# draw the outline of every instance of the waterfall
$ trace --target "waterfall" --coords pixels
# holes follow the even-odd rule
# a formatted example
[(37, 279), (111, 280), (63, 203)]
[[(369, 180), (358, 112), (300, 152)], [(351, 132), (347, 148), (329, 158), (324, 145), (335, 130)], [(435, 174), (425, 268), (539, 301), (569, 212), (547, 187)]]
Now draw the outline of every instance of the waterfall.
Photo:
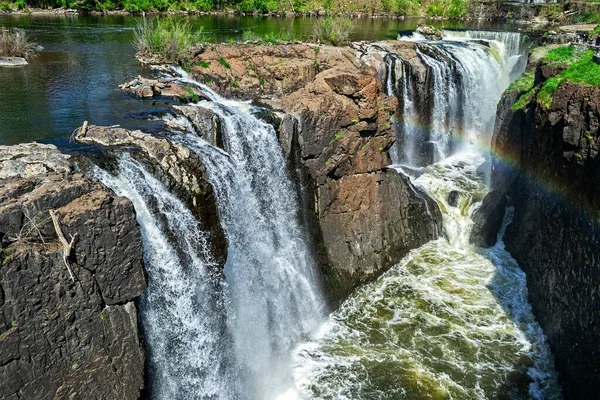
[(223, 283), (209, 252), (207, 242), (207, 235), (199, 230), (197, 221), (188, 208), (173, 195), (139, 163), (126, 154), (118, 160), (118, 174), (114, 176), (98, 168), (93, 174), (119, 195), (128, 197), (133, 203), (143, 236), (144, 258), (148, 279), (148, 287), (140, 302), (141, 319), (147, 351), (149, 373), (147, 383), (152, 398), (163, 399), (178, 399), (227, 400), (242, 398), (234, 367), (231, 342), (226, 331), (225, 311), (226, 305), (222, 295)]
[(247, 104), (224, 99), (206, 87), (184, 76), (182, 80), (201, 87), (214, 101), (204, 101), (196, 105), (212, 110), (221, 120), (224, 149), (214, 147), (194, 134), (182, 135), (176, 139), (200, 156), (207, 169), (209, 179), (215, 191), (220, 215), (229, 243), (228, 257), (225, 268), (229, 306), (229, 328), (233, 337), (236, 357), (248, 386), (249, 398), (272, 399), (294, 392), (290, 356), (293, 347), (321, 323), (325, 316), (324, 304), (315, 272), (315, 263), (303, 235), (298, 216), (299, 205), (292, 185), (287, 175), (286, 163), (274, 129), (251, 114), (251, 108)]
[(414, 41), (417, 48), (417, 54), (427, 71), (428, 90), (416, 90), (409, 62), (401, 62), (406, 65), (402, 78), (394, 80), (396, 75), (387, 73), (388, 87), (394, 87), (403, 108), (403, 115), (397, 125), (398, 146), (394, 159), (395, 163), (413, 167), (420, 167), (443, 160), (450, 155), (471, 148), (487, 148), (493, 132), (496, 106), (503, 92), (512, 80), (523, 71), (521, 38), (519, 33), (504, 32), (466, 31), (462, 32), (444, 32), (444, 40), (430, 41), (418, 36), (399, 39)]
[[(480, 153), (460, 153), (425, 168), (425, 173), (413, 181), (436, 199), (443, 213), (445, 236), (414, 250), (375, 282), (361, 287), (332, 314), (315, 340), (304, 342), (295, 353), (295, 376), (305, 398), (360, 399), (410, 399), (433, 398), (479, 399), (560, 399), (560, 390), (549, 347), (528, 303), (526, 278), (500, 239), (494, 248), (478, 249), (467, 243), (472, 224), (471, 215), (488, 189), (477, 171), (485, 159)], [(453, 190), (461, 194), (457, 207), (448, 205), (447, 196)], [(509, 212), (504, 224), (511, 222)]]

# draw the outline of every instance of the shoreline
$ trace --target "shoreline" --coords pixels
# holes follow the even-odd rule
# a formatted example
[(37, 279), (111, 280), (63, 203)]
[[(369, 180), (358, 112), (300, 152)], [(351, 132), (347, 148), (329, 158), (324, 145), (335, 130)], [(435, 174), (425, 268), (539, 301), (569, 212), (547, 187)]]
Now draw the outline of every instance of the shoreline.
[[(531, 4), (507, 2), (498, 3), (494, 1), (474, 1), (469, 4), (469, 9), (465, 17), (426, 16), (424, 10), (418, 15), (403, 15), (391, 12), (327, 12), (321, 9), (316, 9), (310, 12), (280, 12), (262, 13), (258, 12), (250, 13), (232, 9), (205, 11), (188, 11), (184, 10), (166, 11), (148, 11), (134, 12), (123, 9), (119, 10), (85, 10), (58, 8), (53, 9), (35, 8), (29, 8), (25, 10), (0, 11), (0, 15), (25, 16), (69, 16), (82, 15), (105, 16), (201, 16), (221, 16), (287, 18), (313, 18), (336, 17), (355, 19), (390, 20), (422, 19), (429, 21), (477, 21), (500, 22), (523, 24), (553, 24), (559, 22), (540, 15), (540, 10), (555, 7), (556, 3), (539, 3)], [(518, 17), (513, 17), (509, 9), (519, 9), (531, 11), (530, 15)], [(600, 3), (571, 3), (575, 6), (583, 4), (587, 7), (600, 9)], [(491, 10), (499, 4), (507, 10)], [(490, 7), (490, 10), (484, 10), (485, 7)]]

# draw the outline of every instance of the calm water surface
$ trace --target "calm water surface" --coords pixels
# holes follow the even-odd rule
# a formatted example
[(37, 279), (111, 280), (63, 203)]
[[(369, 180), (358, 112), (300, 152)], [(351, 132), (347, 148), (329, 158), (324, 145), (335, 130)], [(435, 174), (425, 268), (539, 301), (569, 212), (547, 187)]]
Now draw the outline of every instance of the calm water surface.
[[(134, 28), (140, 17), (126, 16), (0, 16), (0, 26), (21, 28), (27, 31), (31, 39), (45, 48), (27, 67), (15, 68), (0, 68), (0, 144), (12, 144), (34, 140), (53, 143), (68, 149), (71, 132), (86, 120), (93, 124), (104, 125), (120, 125), (127, 128), (150, 128), (149, 123), (138, 117), (150, 107), (159, 108), (165, 104), (144, 102), (128, 96), (118, 89), (118, 85), (140, 74), (149, 74), (135, 60), (135, 50), (132, 44)], [(187, 17), (195, 28), (202, 27), (213, 41), (223, 41), (232, 38), (240, 38), (246, 29), (259, 33), (289, 31), (300, 37), (310, 37), (315, 19), (307, 18), (286, 19), (282, 18), (224, 16)], [(422, 20), (417, 19), (399, 20), (362, 19), (357, 21), (353, 40), (395, 39), (399, 31), (414, 30)], [(434, 21), (430, 23), (445, 28), (504, 29), (515, 30), (514, 26), (472, 22)]]

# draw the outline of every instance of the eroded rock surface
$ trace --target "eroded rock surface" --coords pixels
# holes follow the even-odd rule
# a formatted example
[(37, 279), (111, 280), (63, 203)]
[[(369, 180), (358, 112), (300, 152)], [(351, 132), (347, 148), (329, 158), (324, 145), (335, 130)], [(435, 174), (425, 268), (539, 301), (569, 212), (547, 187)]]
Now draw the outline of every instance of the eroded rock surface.
[[(0, 399), (101, 398), (137, 399), (143, 386), (144, 352), (138, 337), (137, 314), (133, 300), (145, 290), (146, 284), (142, 261), (142, 242), (133, 207), (128, 199), (119, 197), (101, 185), (76, 172), (68, 157), (60, 153), (51, 145), (28, 144), (15, 146), (0, 146)], [(49, 214), (50, 209), (56, 210), (62, 231), (67, 238), (76, 237), (68, 262), (75, 278), (73, 282), (63, 260), (63, 251)]]
[[(117, 127), (104, 127), (91, 125), (85, 131), (81, 128), (77, 130), (75, 138), (79, 143), (98, 144), (104, 147), (106, 151), (117, 154), (124, 149), (128, 149), (133, 156), (139, 160), (176, 195), (183, 200), (198, 218), (203, 230), (210, 233), (211, 237), (210, 244), (213, 256), (222, 266), (225, 262), (227, 253), (227, 244), (224, 232), (218, 217), (217, 207), (213, 189), (208, 180), (205, 167), (200, 157), (183, 145), (175, 142), (166, 136), (157, 136), (139, 131), (132, 131)], [(208, 140), (216, 143), (219, 139), (217, 122), (213, 119), (214, 115), (209, 111), (192, 113), (186, 106), (177, 108), (181, 112), (192, 116), (195, 124), (202, 129), (199, 133)]]
[(203, 65), (196, 68), (194, 72), (200, 81), (207, 81), (218, 91), (241, 98), (260, 99), (275, 109), (275, 113), (264, 115), (264, 119), (275, 126), (292, 174), (302, 201), (301, 218), (314, 243), (325, 280), (327, 293), (334, 303), (343, 299), (357, 286), (374, 278), (391, 266), (410, 250), (436, 237), (441, 217), (436, 204), (395, 172), (386, 168), (391, 162), (388, 151), (396, 139), (391, 119), (398, 107), (397, 99), (384, 93), (382, 82), (385, 77), (385, 54), (391, 50), (415, 63), (415, 73), (422, 72), (413, 43), (390, 42), (376, 45), (357, 44), (350, 48), (298, 44), (287, 46), (238, 46), (217, 45), (200, 56)]

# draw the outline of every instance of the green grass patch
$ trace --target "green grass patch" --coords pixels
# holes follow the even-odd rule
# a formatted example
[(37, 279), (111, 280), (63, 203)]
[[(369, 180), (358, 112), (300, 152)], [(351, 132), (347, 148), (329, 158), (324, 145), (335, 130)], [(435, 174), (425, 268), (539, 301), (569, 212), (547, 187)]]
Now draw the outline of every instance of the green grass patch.
[(231, 69), (231, 66), (224, 57), (221, 56), (219, 59), (220, 64), (225, 68), (227, 69)]
[(315, 40), (322, 42), (329, 43), (336, 46), (346, 44), (350, 39), (355, 27), (355, 22), (347, 18), (331, 17), (327, 17), (319, 20), (313, 25), (313, 35)]
[(202, 67), (203, 68), (208, 68), (210, 67), (210, 63), (205, 61), (201, 61), (203, 60), (199, 61), (198, 66)]
[(566, 46), (561, 46), (553, 49), (549, 51), (543, 56), (543, 60), (552, 63), (567, 63), (571, 61), (575, 58), (576, 54), (575, 47), (570, 45), (564, 45)]
[(509, 86), (509, 90), (516, 90), (522, 92), (528, 91), (532, 89), (534, 85), (534, 81), (535, 77), (531, 72), (526, 71), (520, 78), (515, 81)]
[(203, 34), (201, 29), (193, 29), (189, 23), (181, 19), (169, 18), (157, 18), (148, 20), (144, 18), (136, 28), (134, 39), (134, 43), (140, 55), (144, 57), (155, 57), (166, 63), (177, 64), (183, 66), (190, 66), (193, 58), (193, 45), (202, 44), (206, 42), (206, 38)]
[(516, 111), (517, 110), (523, 110), (531, 101), (534, 97), (536, 92), (535, 88), (533, 88), (528, 91), (520, 96), (516, 102), (512, 105), (511, 109)]
[(269, 32), (262, 34), (257, 33), (251, 30), (243, 31), (242, 40), (244, 42), (249, 42), (263, 44), (277, 44), (300, 41), (301, 38), (288, 31), (282, 30), (278, 32)]

